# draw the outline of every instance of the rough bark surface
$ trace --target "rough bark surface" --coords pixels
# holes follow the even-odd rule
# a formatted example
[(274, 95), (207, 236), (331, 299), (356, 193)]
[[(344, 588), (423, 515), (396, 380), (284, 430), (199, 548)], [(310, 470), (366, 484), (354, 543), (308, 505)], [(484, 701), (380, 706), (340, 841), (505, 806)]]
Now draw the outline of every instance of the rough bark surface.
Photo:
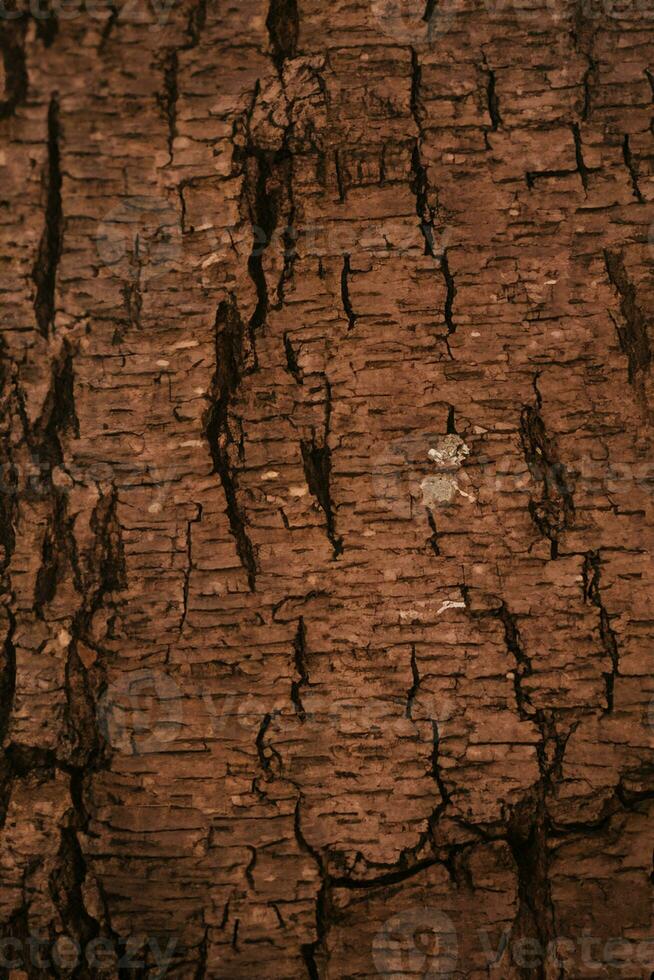
[(0, 654), (0, 920), (3, 975), (18, 977), (336, 978), (649, 976), (654, 967), (651, 893), (654, 786), (652, 355), (654, 174), (654, 11), (640, 2), (420, 0), (196, 0), (165, 4), (46, 6), (0, 20), (0, 206), (2, 321), (0, 526), (3, 641)]

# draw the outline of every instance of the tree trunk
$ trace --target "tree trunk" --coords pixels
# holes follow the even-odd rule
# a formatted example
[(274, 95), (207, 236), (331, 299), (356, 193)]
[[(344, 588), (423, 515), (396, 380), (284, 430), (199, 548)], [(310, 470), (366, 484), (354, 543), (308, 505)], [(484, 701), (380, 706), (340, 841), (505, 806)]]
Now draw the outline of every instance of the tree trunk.
[(0, 973), (12, 977), (330, 978), (647, 976), (654, 967), (651, 896), (654, 741), (651, 375), (654, 22), (641, 0), (545, 0), (530, 6), (508, 0), (335, 0), (80, 3), (51, 1), (21, 14), (5, 7), (0, 30), (3, 345), (0, 520), (3, 563), (0, 719), (4, 750), (0, 781)]

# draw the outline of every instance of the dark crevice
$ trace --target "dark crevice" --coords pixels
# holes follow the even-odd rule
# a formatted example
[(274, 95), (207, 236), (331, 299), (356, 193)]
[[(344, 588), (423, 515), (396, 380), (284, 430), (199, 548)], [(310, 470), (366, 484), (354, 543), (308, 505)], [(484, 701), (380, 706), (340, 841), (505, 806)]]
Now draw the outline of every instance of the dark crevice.
[(440, 751), (440, 734), (437, 720), (432, 720), (432, 736), (431, 773), (436, 784), (441, 797), (441, 802), (437, 807), (431, 819), (432, 823), (437, 818), (445, 807), (450, 801), (450, 795), (445, 785), (440, 767), (439, 757)]
[(586, 0), (577, 0), (573, 12), (573, 20), (570, 32), (575, 50), (585, 59), (587, 66), (582, 79), (582, 89), (583, 95), (581, 111), (581, 121), (586, 121), (590, 118), (592, 107), (592, 90), (597, 84), (599, 65), (593, 56), (593, 51), (595, 36), (597, 31), (596, 18), (589, 17), (590, 10)]
[(16, 627), (16, 618), (11, 609), (6, 607), (6, 627), (5, 638), (0, 653), (0, 744), (3, 744), (8, 732), (10, 718), (13, 706), (16, 683), (16, 652), (14, 642)]
[(435, 210), (429, 203), (427, 174), (426, 169), (421, 161), (419, 145), (416, 141), (412, 155), (412, 180), (411, 185), (416, 201), (416, 213), (420, 221), (420, 230), (424, 240), (424, 254), (436, 258), (434, 225), (436, 216)]
[(26, 99), (28, 91), (28, 76), (25, 52), (25, 21), (13, 21), (5, 20), (0, 26), (0, 50), (4, 72), (4, 99), (0, 100), (0, 119), (4, 119), (14, 115), (18, 106), (22, 105)]
[(434, 225), (436, 218), (436, 213), (429, 201), (429, 188), (427, 170), (422, 161), (421, 152), (422, 126), (423, 109), (421, 102), (421, 68), (417, 53), (412, 47), (412, 70), (410, 100), (411, 113), (419, 133), (413, 148), (411, 164), (411, 188), (416, 200), (416, 213), (420, 222), (420, 228), (425, 244), (424, 254), (436, 258)]
[(313, 430), (310, 440), (302, 439), (300, 445), (306, 481), (310, 491), (325, 514), (327, 536), (332, 546), (334, 560), (343, 552), (343, 542), (336, 532), (334, 508), (331, 495), (331, 450), (329, 444), (331, 412), (331, 387), (327, 378), (325, 378), (325, 423), (322, 439), (319, 443)]
[(207, 974), (208, 956), (208, 948), (209, 944), (208, 933), (208, 927), (205, 927), (203, 937), (198, 950), (198, 960), (194, 975), (194, 980), (205, 980)]
[[(75, 822), (76, 814), (74, 810), (71, 816), (73, 826), (62, 828), (60, 845), (56, 866), (50, 876), (49, 887), (53, 902), (69, 935), (75, 939), (82, 949), (99, 936), (101, 931), (99, 922), (89, 914), (85, 906), (83, 895), (83, 887), (86, 875), (86, 865), (77, 836)], [(91, 973), (83, 961), (73, 970), (72, 977), (90, 977)]]
[(174, 140), (177, 134), (177, 102), (179, 97), (178, 84), (178, 51), (174, 49), (167, 54), (163, 68), (163, 94), (158, 98), (164, 112), (168, 127), (168, 148), (170, 161), (172, 161)]
[(299, 617), (295, 638), (293, 642), (294, 658), (294, 664), (298, 679), (292, 682), (291, 691), (291, 699), (294, 705), (296, 713), (303, 722), (306, 717), (306, 713), (302, 702), (301, 693), (302, 688), (310, 685), (307, 661), (306, 636), (306, 629), (303, 617)]
[(46, 192), (45, 223), (32, 273), (32, 277), (36, 287), (34, 307), (38, 329), (42, 335), (47, 338), (54, 326), (55, 310), (55, 299), (57, 268), (61, 256), (63, 236), (63, 218), (61, 192), (62, 180), (60, 164), (60, 149), (61, 139), (58, 96), (54, 95), (51, 100), (48, 113), (48, 161), (44, 180)]
[(496, 77), (494, 71), (489, 68), (486, 70), (487, 78), (487, 104), (488, 112), (491, 122), (491, 127), (492, 131), (497, 131), (502, 122), (499, 106), (499, 100), (496, 90)]
[(560, 461), (555, 443), (549, 436), (540, 412), (540, 403), (536, 407), (526, 406), (521, 410), (520, 433), (524, 455), (532, 477), (541, 487), (540, 498), (536, 499), (532, 496), (529, 503), (529, 510), (534, 523), (542, 535), (550, 540), (553, 559), (558, 556), (559, 535), (574, 524), (575, 512), (573, 493), (573, 483), (564, 464)]
[(590, 172), (586, 166), (584, 161), (582, 143), (580, 129), (578, 123), (572, 123), (572, 129), (575, 151), (576, 166), (581, 180), (584, 191), (586, 192), (588, 188), (588, 176)]
[(75, 586), (80, 589), (78, 564), (73, 529), (74, 518), (68, 516), (65, 496), (60, 493), (54, 493), (53, 506), (44, 535), (41, 550), (41, 560), (35, 582), (33, 601), (35, 615), (40, 619), (45, 619), (45, 607), (55, 600), (58, 587), (63, 581), (67, 572), (72, 572)]
[(629, 134), (625, 134), (622, 147), (624, 163), (629, 173), (632, 186), (633, 195), (639, 203), (645, 203), (645, 200), (640, 190), (638, 180), (638, 172), (633, 160), (631, 151)]
[(608, 278), (620, 297), (620, 307), (624, 322), (622, 326), (615, 324), (620, 346), (628, 361), (628, 381), (636, 387), (644, 399), (643, 375), (649, 373), (652, 357), (648, 333), (648, 321), (637, 301), (636, 288), (627, 275), (622, 255), (605, 250), (604, 257)]
[[(538, 940), (541, 949), (547, 949), (557, 935), (549, 874), (549, 857), (543, 787), (538, 786), (531, 797), (515, 807), (507, 829), (507, 840), (517, 868), (518, 888), (518, 911), (512, 929), (512, 940)], [(531, 980), (545, 980), (545, 969), (542, 961), (533, 968), (522, 967), (520, 975)], [(550, 977), (562, 977), (562, 968)]]
[(582, 571), (585, 599), (593, 604), (599, 611), (599, 630), (603, 650), (611, 664), (611, 671), (604, 674), (606, 689), (606, 713), (612, 712), (614, 705), (614, 687), (615, 679), (620, 673), (620, 663), (619, 650), (615, 633), (611, 627), (609, 615), (603, 603), (600, 591), (601, 569), (601, 560), (599, 551), (591, 551), (586, 553)]
[(354, 312), (351, 301), (349, 290), (349, 279), (351, 275), (350, 255), (346, 253), (343, 260), (343, 265), (341, 275), (341, 296), (343, 308), (348, 320), (348, 330), (351, 331), (356, 325), (357, 316)]
[(444, 249), (441, 258), (441, 269), (447, 290), (444, 309), (444, 315), (449, 335), (453, 334), (456, 330), (456, 325), (453, 318), (453, 305), (457, 292), (454, 281), (454, 278), (450, 271), (448, 255), (448, 249)]
[(438, 557), (441, 553), (438, 541), (438, 530), (433, 512), (428, 507), (426, 510), (428, 524), (432, 533), (428, 539), (428, 543), (433, 553)]
[(103, 27), (97, 49), (98, 54), (102, 54), (106, 47), (115, 26), (118, 21), (121, 11), (113, 2), (108, 4), (109, 15), (106, 20)]
[(419, 690), (421, 681), (417, 663), (415, 643), (411, 646), (411, 662), (412, 684), (407, 694), (405, 714), (407, 718), (412, 719), (412, 714), (413, 706)]
[(188, 612), (188, 606), (191, 574), (193, 566), (192, 561), (192, 529), (193, 525), (201, 522), (203, 511), (203, 505), (198, 503), (196, 516), (187, 521), (186, 538), (186, 563), (184, 571), (182, 603), (182, 614), (179, 629), (179, 635), (183, 632), (186, 623)]
[(250, 859), (244, 873), (249, 886), (255, 892), (256, 888), (254, 880), (254, 872), (257, 862), (257, 848), (251, 845), (247, 845), (251, 855)]
[(273, 715), (268, 712), (263, 718), (255, 742), (260, 766), (267, 780), (273, 779), (276, 773), (282, 772), (282, 761), (281, 757), (277, 751), (266, 739), (267, 732), (271, 724)]
[(523, 647), (516, 619), (503, 601), (496, 614), (503, 626), (505, 643), (508, 650), (515, 662), (515, 667), (512, 673), (516, 704), (519, 716), (523, 720), (533, 720), (538, 714), (532, 703), (530, 695), (523, 687), (523, 679), (533, 674), (532, 662)]
[(341, 161), (340, 151), (337, 147), (334, 151), (334, 161), (336, 178), (338, 194), (340, 203), (344, 203), (346, 196), (346, 190)]
[(577, 169), (573, 170), (561, 169), (551, 169), (553, 170), (534, 171), (526, 172), (525, 176), (527, 185), (530, 190), (534, 188), (536, 180), (550, 178), (564, 178), (572, 175), (578, 173)]
[(235, 539), (237, 554), (246, 573), (250, 590), (255, 592), (257, 565), (254, 548), (248, 535), (245, 513), (238, 500), (237, 492), (238, 483), (233, 460), (234, 454), (242, 459), (242, 447), (236, 445), (230, 422), (230, 406), (240, 386), (242, 377), (253, 370), (256, 364), (253, 343), (241, 318), (234, 298), (220, 303), (215, 319), (215, 361), (216, 367), (211, 387), (212, 404), (205, 416), (205, 433), (212, 457), (214, 473), (219, 476), (226, 499), (226, 510), (231, 533)]
[(302, 794), (300, 793), (296, 804), (294, 818), (294, 830), (296, 840), (301, 851), (309, 855), (317, 866), (321, 884), (316, 898), (315, 917), (315, 927), (316, 939), (312, 942), (301, 945), (301, 954), (310, 980), (319, 980), (320, 974), (319, 966), (328, 956), (328, 952), (323, 949), (334, 913), (332, 898), (332, 881), (321, 854), (309, 844), (302, 831), (300, 816), (302, 801)]
[(297, 356), (293, 347), (289, 334), (285, 331), (284, 336), (284, 344), (287, 368), (298, 385), (304, 385), (304, 380), (303, 375), (298, 363)]
[(438, 0), (426, 0), (424, 13), (423, 14), (422, 19), (427, 25), (431, 26), (433, 20), (438, 8)]
[(277, 69), (281, 74), (285, 61), (295, 58), (299, 34), (299, 16), (297, 0), (270, 0), (266, 23), (273, 55), (273, 60)]

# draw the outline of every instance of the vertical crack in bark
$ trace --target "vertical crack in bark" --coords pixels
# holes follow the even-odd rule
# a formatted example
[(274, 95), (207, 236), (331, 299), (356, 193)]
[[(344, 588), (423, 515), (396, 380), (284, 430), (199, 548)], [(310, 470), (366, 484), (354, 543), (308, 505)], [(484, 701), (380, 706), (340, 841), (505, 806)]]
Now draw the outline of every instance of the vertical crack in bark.
[(301, 945), (301, 952), (310, 980), (320, 980), (319, 963), (328, 961), (328, 950), (324, 947), (333, 915), (332, 886), (332, 881), (321, 854), (309, 844), (302, 831), (300, 815), (303, 798), (299, 791), (294, 816), (294, 830), (296, 840), (301, 851), (309, 855), (315, 863), (318, 871), (321, 884), (316, 898), (315, 921), (315, 941)]
[(325, 376), (325, 423), (321, 442), (317, 441), (314, 430), (310, 440), (301, 440), (300, 445), (306, 481), (310, 491), (325, 514), (327, 536), (332, 546), (334, 560), (343, 552), (343, 539), (336, 534), (335, 515), (331, 495), (331, 450), (329, 445), (331, 412), (331, 387), (329, 380)]
[(346, 198), (346, 189), (342, 167), (339, 147), (334, 150), (334, 163), (339, 201), (340, 203), (344, 203)]
[[(507, 830), (507, 840), (517, 867), (519, 908), (512, 930), (513, 940), (520, 940), (524, 938), (537, 939), (543, 949), (547, 949), (557, 935), (554, 908), (549, 877), (549, 859), (543, 786), (539, 786), (533, 795), (515, 808)], [(522, 977), (537, 980), (545, 980), (549, 975), (542, 960), (534, 969), (521, 968)], [(561, 978), (563, 973), (560, 967), (557, 973)]]
[(207, 973), (209, 940), (208, 933), (209, 931), (207, 926), (204, 931), (203, 938), (200, 944), (198, 952), (198, 962), (194, 974), (194, 980), (205, 980)]
[[(16, 651), (14, 643), (16, 628), (16, 616), (8, 605), (5, 611), (6, 616), (5, 635), (0, 654), (0, 745), (4, 745), (9, 729), (10, 720), (14, 705), (16, 686)], [(0, 829), (4, 826), (11, 792), (12, 776), (12, 767), (5, 754), (0, 759)]]
[(572, 132), (574, 141), (576, 165), (584, 191), (587, 192), (588, 188), (588, 175), (590, 172), (586, 166), (583, 156), (583, 151), (581, 135), (579, 126), (576, 122), (572, 124)]
[(623, 157), (626, 169), (628, 170), (632, 187), (633, 195), (639, 203), (644, 204), (645, 200), (640, 190), (639, 183), (639, 177), (637, 169), (633, 160), (630, 144), (630, 139), (629, 134), (625, 134), (622, 145)]
[(431, 509), (426, 508), (427, 521), (431, 531), (432, 532), (428, 539), (428, 543), (435, 556), (439, 556), (441, 553), (440, 546), (438, 542), (438, 531), (434, 515)]
[(456, 326), (453, 316), (453, 305), (457, 292), (453, 276), (450, 271), (448, 255), (448, 249), (444, 249), (441, 258), (441, 269), (446, 287), (446, 296), (444, 310), (445, 321), (448, 329), (448, 335), (453, 334), (456, 330)]
[[(87, 870), (77, 835), (78, 813), (74, 810), (68, 815), (72, 825), (63, 827), (60, 832), (60, 845), (57, 857), (57, 863), (49, 878), (49, 889), (54, 904), (69, 935), (73, 937), (82, 949), (86, 949), (89, 943), (98, 938), (101, 931), (100, 923), (86, 910), (83, 895), (83, 886), (85, 881)], [(72, 975), (80, 977), (89, 976), (88, 972), (81, 963)]]
[(164, 84), (163, 93), (158, 97), (167, 121), (168, 131), (167, 143), (168, 141), (169, 163), (173, 160), (174, 141), (177, 134), (177, 103), (179, 96), (178, 81), (179, 58), (177, 49), (172, 49), (166, 56), (163, 67), (163, 80)]
[[(121, 289), (128, 325), (132, 330), (141, 330), (142, 294), (141, 284), (143, 264), (141, 256), (140, 239), (138, 233), (135, 237), (133, 251), (130, 257), (129, 272), (129, 281)], [(112, 339), (112, 344), (120, 344), (124, 338), (125, 334), (123, 329), (116, 327)]]
[(430, 827), (432, 827), (437, 820), (444, 809), (450, 801), (451, 797), (445, 785), (441, 771), (439, 759), (440, 749), (440, 734), (437, 720), (432, 720), (432, 733), (433, 739), (431, 761), (431, 766), (432, 776), (437, 787), (441, 797), (441, 801), (434, 811), (430, 819)]
[(298, 385), (303, 385), (304, 381), (303, 374), (299, 366), (298, 360), (290, 338), (288, 332), (285, 332), (283, 337), (286, 359), (287, 369)]
[(515, 668), (513, 672), (513, 680), (516, 704), (519, 716), (523, 720), (533, 720), (542, 721), (532, 702), (529, 693), (523, 689), (523, 679), (533, 674), (532, 664), (522, 645), (516, 619), (503, 601), (497, 614), (504, 628), (504, 636), (507, 649), (515, 661)]
[(91, 527), (94, 537), (92, 548), (86, 559), (86, 570), (81, 577), (82, 602), (71, 624), (71, 638), (66, 666), (66, 722), (69, 760), (87, 774), (101, 763), (103, 752), (103, 740), (99, 729), (95, 701), (104, 683), (99, 679), (99, 669), (92, 675), (80, 656), (80, 643), (95, 651), (99, 648), (93, 636), (93, 621), (96, 613), (107, 605), (108, 596), (127, 589), (127, 580), (122, 530), (118, 520), (116, 490), (112, 491), (101, 496), (91, 516)]
[(537, 390), (537, 406), (524, 406), (521, 414), (520, 433), (524, 456), (533, 479), (541, 485), (540, 499), (530, 498), (529, 509), (533, 521), (541, 534), (550, 540), (552, 559), (558, 556), (559, 535), (573, 525), (575, 514), (572, 480), (558, 455), (554, 441), (548, 435), (540, 412), (541, 401)]
[(416, 654), (416, 649), (415, 644), (411, 645), (411, 661), (410, 661), (412, 676), (412, 684), (407, 693), (405, 713), (406, 717), (413, 721), (412, 712), (414, 703), (420, 688), (421, 680), (418, 668)]
[[(513, 676), (516, 704), (520, 720), (533, 722), (539, 730), (540, 738), (537, 748), (539, 779), (526, 797), (514, 807), (507, 824), (506, 838), (513, 855), (517, 870), (519, 906), (512, 929), (514, 939), (537, 939), (545, 949), (556, 936), (554, 909), (549, 878), (546, 795), (552, 787), (553, 773), (560, 774), (567, 742), (576, 725), (572, 726), (564, 737), (557, 733), (553, 712), (534, 706), (530, 694), (523, 687), (523, 680), (533, 674), (533, 665), (523, 646), (516, 618), (502, 599), (497, 608), (488, 612), (472, 613), (473, 616), (493, 616), (503, 624), (506, 647), (516, 664)], [(521, 972), (525, 978), (546, 980), (544, 966), (541, 962), (534, 970), (526, 969)]]
[(261, 722), (255, 741), (259, 762), (264, 774), (264, 778), (268, 781), (274, 779), (275, 775), (281, 773), (283, 766), (281, 756), (273, 746), (266, 739), (267, 732), (272, 721), (273, 713), (266, 713)]
[(299, 34), (299, 14), (297, 0), (270, 0), (266, 23), (273, 55), (273, 61), (279, 73), (282, 69), (285, 61), (294, 58), (296, 54)]
[(192, 529), (193, 525), (201, 522), (203, 511), (203, 504), (196, 504), (196, 516), (187, 521), (186, 536), (186, 565), (184, 570), (183, 587), (183, 595), (182, 599), (183, 603), (182, 614), (178, 632), (178, 636), (182, 635), (187, 619), (190, 582), (193, 565), (192, 560)]
[[(237, 494), (238, 482), (232, 459), (234, 440), (231, 430), (229, 416), (230, 405), (239, 388), (243, 376), (253, 371), (256, 364), (256, 354), (252, 340), (242, 321), (235, 299), (232, 297), (219, 305), (215, 322), (215, 371), (211, 386), (212, 403), (205, 417), (205, 432), (213, 463), (213, 471), (220, 478), (226, 501), (226, 510), (231, 533), (235, 540), (237, 553), (246, 574), (250, 590), (255, 592), (256, 576), (258, 571), (254, 548), (248, 534), (244, 510), (239, 503)], [(242, 459), (242, 448), (238, 447), (237, 454)], [(247, 367), (246, 360), (249, 356), (251, 364)]]
[(620, 325), (614, 320), (621, 349), (628, 361), (628, 380), (635, 390), (647, 413), (649, 410), (644, 383), (645, 375), (649, 374), (652, 357), (648, 332), (648, 320), (637, 301), (636, 287), (630, 280), (626, 272), (623, 255), (604, 249), (604, 258), (609, 280), (618, 294), (620, 301), (620, 308), (624, 322)]
[(416, 213), (420, 223), (419, 227), (425, 243), (424, 248), (424, 254), (434, 258), (440, 258), (436, 250), (435, 237), (436, 208), (431, 205), (429, 199), (429, 186), (427, 169), (422, 161), (421, 147), (423, 136), (423, 121), (424, 111), (421, 99), (421, 87), (422, 71), (417, 52), (411, 48), (412, 68), (410, 99), (410, 110), (418, 132), (412, 152), (411, 167), (411, 188), (416, 200)]
[(497, 131), (502, 122), (499, 100), (496, 89), (496, 76), (494, 70), (488, 66), (484, 55), (484, 69), (486, 76), (486, 95), (487, 109), (491, 124), (491, 131)]
[(42, 411), (31, 432), (27, 432), (26, 436), (41, 470), (41, 476), (52, 502), (47, 528), (43, 539), (41, 562), (35, 582), (34, 607), (36, 615), (44, 619), (44, 607), (54, 599), (58, 584), (63, 578), (67, 569), (72, 571), (76, 587), (79, 588), (79, 575), (75, 543), (72, 531), (72, 519), (68, 518), (66, 494), (53, 483), (53, 470), (63, 465), (64, 457), (60, 437), (70, 433), (79, 437), (79, 424), (76, 414), (74, 398), (74, 374), (71, 348), (67, 342), (62, 346), (59, 357), (53, 362), (51, 382)]
[(345, 253), (343, 260), (343, 264), (341, 274), (341, 296), (343, 308), (348, 320), (348, 331), (353, 330), (356, 324), (358, 318), (353, 309), (349, 289), (349, 280), (352, 273), (350, 262), (350, 253)]
[(295, 669), (299, 679), (292, 682), (291, 689), (291, 699), (294, 705), (296, 713), (302, 722), (306, 719), (306, 715), (301, 696), (301, 689), (310, 684), (307, 661), (306, 636), (306, 628), (303, 617), (300, 616), (295, 637), (293, 643)]
[[(83, 601), (73, 619), (65, 675), (66, 707), (64, 719), (67, 746), (66, 761), (62, 766), (70, 775), (71, 808), (61, 829), (60, 847), (56, 865), (50, 876), (49, 885), (52, 899), (67, 930), (83, 948), (102, 933), (100, 922), (85, 909), (84, 888), (88, 869), (77, 835), (88, 830), (89, 817), (84, 800), (85, 791), (104, 759), (104, 746), (98, 723), (96, 698), (102, 687), (100, 667), (91, 673), (79, 654), (80, 643), (98, 649), (91, 636), (93, 618), (96, 612), (105, 605), (108, 594), (127, 587), (122, 535), (117, 516), (117, 494), (113, 491), (101, 496), (91, 516), (91, 529), (94, 535), (93, 545), (86, 559), (86, 572), (82, 576)], [(85, 968), (81, 967), (76, 975), (86, 976)]]
[(609, 615), (603, 603), (600, 590), (601, 570), (601, 560), (599, 551), (590, 551), (585, 554), (582, 572), (584, 587), (584, 596), (586, 600), (591, 602), (599, 611), (599, 630), (603, 650), (611, 665), (611, 671), (604, 674), (606, 689), (606, 706), (605, 713), (612, 713), (614, 705), (614, 685), (616, 676), (620, 675), (620, 663), (619, 650), (615, 633), (611, 627)]
[(25, 20), (5, 20), (0, 25), (0, 54), (2, 58), (4, 81), (4, 97), (0, 102), (0, 120), (14, 115), (18, 106), (22, 105), (26, 100), (29, 82), (25, 54)]
[[(178, 77), (179, 73), (179, 53), (191, 50), (199, 43), (202, 30), (206, 20), (206, 0), (198, 0), (190, 11), (186, 27), (187, 42), (175, 48), (169, 49), (164, 56), (161, 66), (163, 70), (163, 92), (157, 96), (157, 102), (161, 107), (167, 122), (168, 133), (167, 140), (169, 156), (169, 163), (173, 163), (174, 141), (177, 135), (177, 105), (179, 97)], [(105, 28), (108, 36), (119, 14), (117, 8), (111, 7), (112, 13)], [(100, 48), (106, 43), (105, 33), (103, 32)]]
[(591, 26), (591, 21), (587, 14), (588, 6), (586, 0), (577, 0), (573, 12), (573, 22), (570, 32), (575, 50), (587, 61), (587, 67), (582, 79), (582, 90), (583, 94), (581, 116), (582, 121), (586, 121), (590, 118), (592, 107), (592, 88), (597, 85), (599, 66), (593, 55), (594, 42), (597, 29)]
[(43, 336), (47, 338), (54, 327), (56, 280), (58, 264), (61, 256), (63, 237), (63, 218), (61, 192), (62, 180), (60, 164), (60, 148), (61, 138), (58, 97), (55, 93), (51, 99), (48, 112), (47, 133), (48, 159), (44, 182), (46, 191), (45, 223), (32, 273), (32, 277), (36, 288), (34, 307), (38, 329)]

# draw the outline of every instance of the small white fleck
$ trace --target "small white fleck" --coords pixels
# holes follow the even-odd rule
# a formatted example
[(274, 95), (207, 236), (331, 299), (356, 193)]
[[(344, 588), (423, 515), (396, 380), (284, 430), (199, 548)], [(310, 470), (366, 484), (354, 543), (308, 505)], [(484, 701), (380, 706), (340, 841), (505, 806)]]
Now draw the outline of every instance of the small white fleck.
[(444, 611), (450, 608), (465, 608), (465, 602), (461, 600), (446, 600), (441, 606), (437, 613), (438, 616)]
[(262, 474), (260, 478), (264, 481), (275, 480), (279, 475), (278, 471), (270, 470)]

